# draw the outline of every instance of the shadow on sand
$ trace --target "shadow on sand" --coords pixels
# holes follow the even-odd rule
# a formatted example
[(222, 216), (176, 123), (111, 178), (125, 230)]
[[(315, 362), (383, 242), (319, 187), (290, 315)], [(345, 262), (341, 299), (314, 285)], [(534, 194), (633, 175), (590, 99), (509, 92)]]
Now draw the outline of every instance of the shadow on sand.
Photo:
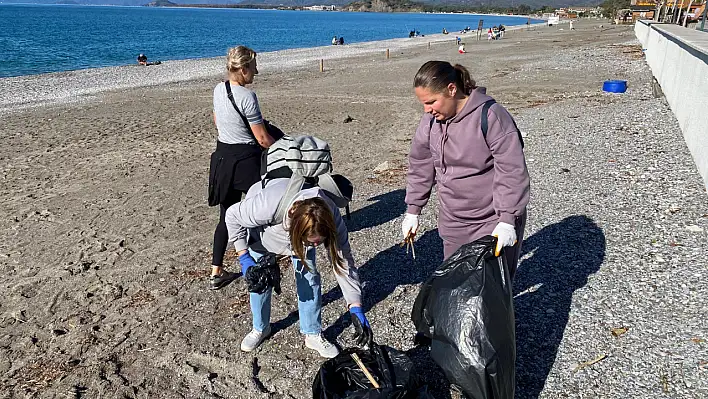
[(350, 220), (346, 220), (347, 227), (349, 232), (353, 232), (368, 228), (375, 227), (397, 218), (405, 212), (406, 206), (404, 201), (405, 193), (405, 189), (399, 189), (387, 193), (372, 197), (367, 199), (368, 202), (373, 202), (360, 209), (353, 212)]
[(568, 321), (572, 298), (575, 291), (586, 285), (589, 276), (598, 271), (605, 257), (606, 240), (602, 230), (593, 220), (585, 216), (571, 216), (557, 223), (545, 227), (524, 241), (522, 249), (522, 261), (519, 266), (514, 283), (516, 323), (517, 357), (516, 364), (516, 398), (538, 398), (543, 388), (553, 364)]
[[(605, 237), (600, 227), (587, 216), (571, 216), (559, 222), (545, 227), (525, 240), (522, 249), (522, 258), (514, 281), (517, 351), (516, 375), (517, 379), (516, 398), (538, 398), (555, 360), (569, 316), (573, 293), (587, 283), (589, 276), (599, 270), (605, 256)], [(422, 235), (416, 242), (417, 259), (413, 261), (398, 244), (379, 253), (359, 268), (359, 272), (365, 293), (363, 300), (365, 312), (385, 299), (400, 285), (419, 284), (426, 280), (443, 259), (442, 242), (436, 229)], [(398, 216), (403, 210), (394, 207), (402, 202), (403, 189), (382, 196), (382, 200), (357, 212), (352, 219), (352, 229), (361, 229), (383, 223)], [(449, 385), (442, 372), (430, 357), (427, 348), (417, 347), (406, 352), (422, 372), (423, 381), (436, 398), (450, 398)], [(344, 313), (322, 333), (333, 342), (351, 323), (349, 313)], [(274, 334), (298, 321), (296, 309), (287, 317), (273, 324)], [(323, 295), (323, 306), (342, 298), (341, 290), (337, 286)], [(383, 208), (385, 216), (378, 216)]]

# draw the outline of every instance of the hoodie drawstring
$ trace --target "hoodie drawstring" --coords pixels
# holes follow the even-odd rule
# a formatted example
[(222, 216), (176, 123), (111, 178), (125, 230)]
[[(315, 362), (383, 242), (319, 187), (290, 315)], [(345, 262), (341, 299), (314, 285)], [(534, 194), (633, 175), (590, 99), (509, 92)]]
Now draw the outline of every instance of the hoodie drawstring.
[(445, 148), (445, 144), (448, 139), (448, 134), (447, 129), (449, 125), (449, 121), (445, 121), (444, 128), (442, 124), (441, 125), (442, 136), (441, 139), (441, 161), (442, 173), (445, 174), (447, 168), (445, 162), (445, 153), (444, 155)]

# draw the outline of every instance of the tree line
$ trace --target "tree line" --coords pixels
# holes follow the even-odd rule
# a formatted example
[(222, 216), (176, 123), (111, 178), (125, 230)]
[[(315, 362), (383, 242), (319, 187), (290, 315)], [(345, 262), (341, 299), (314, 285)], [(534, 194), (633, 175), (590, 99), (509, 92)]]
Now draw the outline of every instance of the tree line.
[[(549, 13), (553, 13), (556, 8), (546, 5), (535, 7), (525, 4), (511, 6), (487, 5), (444, 4), (431, 4), (406, 0), (364, 0), (350, 3), (341, 8), (351, 10), (368, 9), (377, 10), (381, 8), (381, 2), (386, 4), (386, 10), (395, 11), (410, 11), (440, 13), (464, 13), (505, 14), (525, 15)], [(605, 0), (608, 1), (619, 2), (626, 1), (628, 5), (630, 0)]]

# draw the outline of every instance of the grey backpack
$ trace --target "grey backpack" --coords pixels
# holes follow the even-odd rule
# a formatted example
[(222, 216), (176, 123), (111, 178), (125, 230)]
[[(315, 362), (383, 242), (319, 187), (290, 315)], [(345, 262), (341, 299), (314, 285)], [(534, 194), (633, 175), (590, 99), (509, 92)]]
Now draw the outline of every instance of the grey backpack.
[(285, 178), (290, 178), (286, 192), (281, 199), (275, 214), (274, 222), (279, 224), (283, 220), (288, 207), (299, 192), (304, 189), (316, 186), (322, 189), (329, 198), (340, 208), (346, 208), (347, 218), (350, 218), (349, 207), (353, 192), (353, 186), (350, 181), (343, 176), (332, 173), (332, 158), (328, 142), (312, 136), (301, 136), (293, 137), (286, 135), (274, 143), (263, 155), (261, 166), (261, 180), (263, 189), (272, 179)]

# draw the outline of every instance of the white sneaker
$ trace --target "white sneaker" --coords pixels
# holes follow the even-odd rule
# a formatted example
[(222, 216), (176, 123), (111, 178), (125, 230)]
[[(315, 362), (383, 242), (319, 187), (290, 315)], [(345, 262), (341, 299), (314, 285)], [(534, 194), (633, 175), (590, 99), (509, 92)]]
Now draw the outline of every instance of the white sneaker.
[(270, 324), (263, 332), (252, 329), (244, 338), (241, 343), (240, 347), (242, 351), (246, 352), (250, 352), (257, 348), (271, 333)]
[(337, 347), (328, 341), (320, 334), (314, 335), (305, 335), (305, 346), (318, 352), (322, 357), (327, 358), (332, 358), (336, 357), (339, 353)]

